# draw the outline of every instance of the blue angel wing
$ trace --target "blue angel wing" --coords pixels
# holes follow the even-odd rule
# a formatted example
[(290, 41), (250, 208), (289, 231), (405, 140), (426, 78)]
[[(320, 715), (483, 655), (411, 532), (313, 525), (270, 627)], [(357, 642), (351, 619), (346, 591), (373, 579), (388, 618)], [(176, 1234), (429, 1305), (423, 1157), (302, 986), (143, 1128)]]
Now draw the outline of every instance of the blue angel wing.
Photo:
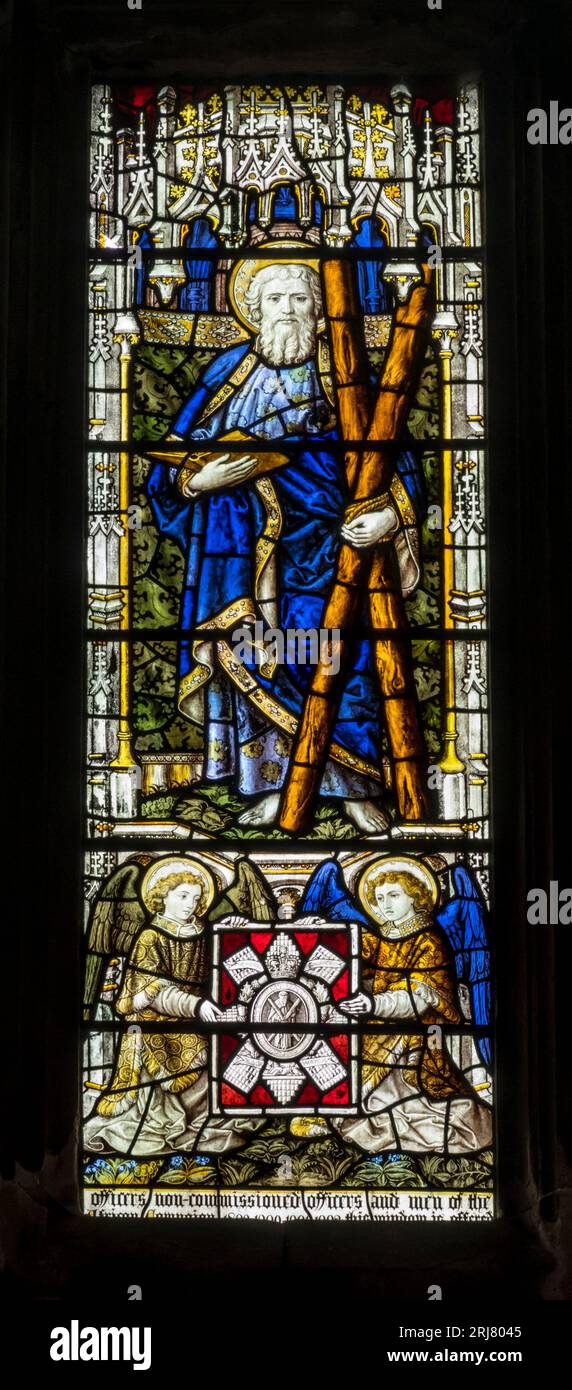
[[(472, 1019), (478, 1026), (489, 1026), (491, 1019), (491, 961), (486, 922), (485, 907), (479, 886), (468, 870), (461, 866), (455, 866), (452, 872), (454, 894), (437, 916), (437, 920), (447, 936), (453, 950), (458, 981), (468, 987), (470, 996)], [(491, 1042), (489, 1037), (479, 1036), (475, 1041), (483, 1061), (488, 1068), (491, 1062)]]
[(367, 925), (367, 918), (356, 905), (345, 884), (340, 866), (337, 862), (329, 861), (322, 864), (314, 871), (305, 889), (297, 911), (297, 916), (313, 914), (323, 917), (327, 921), (358, 921)]

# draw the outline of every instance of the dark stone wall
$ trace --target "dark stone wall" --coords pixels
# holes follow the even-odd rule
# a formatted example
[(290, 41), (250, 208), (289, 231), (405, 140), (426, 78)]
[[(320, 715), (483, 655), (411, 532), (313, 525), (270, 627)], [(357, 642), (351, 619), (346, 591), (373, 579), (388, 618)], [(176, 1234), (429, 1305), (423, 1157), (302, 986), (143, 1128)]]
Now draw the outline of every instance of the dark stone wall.
[[(202, 1293), (224, 1297), (239, 1271), (247, 1289), (291, 1289), (310, 1296), (318, 1271), (324, 1291), (340, 1282), (357, 1296), (425, 1298), (428, 1284), (437, 1282), (461, 1297), (484, 1294), (550, 1298), (566, 1297), (565, 1248), (570, 1222), (570, 928), (527, 927), (526, 892), (557, 877), (564, 888), (572, 875), (567, 841), (570, 774), (570, 726), (566, 663), (569, 634), (570, 470), (571, 146), (531, 147), (526, 142), (526, 113), (533, 105), (572, 101), (567, 64), (570, 24), (554, 0), (443, 0), (443, 11), (429, 11), (423, 0), (289, 3), (144, 3), (141, 12), (128, 10), (125, 0), (4, 0), (0, 5), (2, 190), (0, 314), (4, 557), (1, 588), (6, 706), (3, 721), (4, 874), (2, 1107), (4, 1184), (0, 1193), (6, 1288), (20, 1297), (57, 1296), (99, 1288), (123, 1296), (129, 1283), (159, 1291), (176, 1277), (178, 1292), (190, 1289), (200, 1268)], [(495, 850), (494, 891), (497, 944), (499, 1189), (502, 1217), (491, 1226), (289, 1227), (88, 1221), (77, 1214), (76, 1156), (82, 819), (84, 322), (89, 84), (93, 77), (141, 82), (285, 76), (417, 78), (438, 93), (450, 76), (482, 76), (485, 103), (493, 713)]]

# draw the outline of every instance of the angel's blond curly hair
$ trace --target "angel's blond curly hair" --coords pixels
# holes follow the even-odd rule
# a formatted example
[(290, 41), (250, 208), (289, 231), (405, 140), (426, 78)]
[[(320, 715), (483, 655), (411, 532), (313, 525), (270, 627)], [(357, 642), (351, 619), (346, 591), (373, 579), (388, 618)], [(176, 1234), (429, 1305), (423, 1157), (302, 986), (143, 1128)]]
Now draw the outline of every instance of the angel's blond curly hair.
[(371, 910), (377, 915), (379, 908), (375, 898), (375, 890), (383, 883), (398, 883), (412, 900), (416, 914), (429, 913), (433, 904), (432, 896), (429, 888), (414, 875), (406, 871), (392, 871), (381, 869), (370, 878), (364, 892), (364, 896)]
[(163, 914), (165, 902), (168, 893), (183, 883), (199, 884), (201, 888), (201, 893), (196, 910), (196, 914), (199, 918), (206, 908), (207, 900), (206, 890), (200, 877), (191, 871), (181, 871), (166, 876), (158, 882), (148, 895), (148, 905), (151, 912)]

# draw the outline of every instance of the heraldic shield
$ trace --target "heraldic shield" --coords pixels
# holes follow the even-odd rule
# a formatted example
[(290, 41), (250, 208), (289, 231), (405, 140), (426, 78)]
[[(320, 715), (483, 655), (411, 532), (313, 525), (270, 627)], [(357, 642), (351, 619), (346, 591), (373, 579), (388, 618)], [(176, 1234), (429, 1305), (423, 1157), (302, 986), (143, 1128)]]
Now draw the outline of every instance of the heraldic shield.
[(357, 923), (323, 923), (310, 929), (283, 923), (272, 931), (267, 924), (245, 923), (239, 930), (222, 923), (214, 925), (214, 996), (229, 1027), (219, 1033), (213, 1049), (212, 1096), (213, 1111), (218, 1114), (255, 1113), (335, 1114), (356, 1110), (358, 1094), (358, 1046), (338, 1005), (357, 989), (359, 978), (359, 929)]

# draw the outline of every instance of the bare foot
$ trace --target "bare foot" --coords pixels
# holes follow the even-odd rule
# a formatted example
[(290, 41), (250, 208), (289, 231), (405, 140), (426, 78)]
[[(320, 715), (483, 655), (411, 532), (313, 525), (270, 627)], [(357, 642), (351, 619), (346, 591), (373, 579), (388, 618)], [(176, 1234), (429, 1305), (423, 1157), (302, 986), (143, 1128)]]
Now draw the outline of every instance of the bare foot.
[(244, 825), (261, 826), (266, 826), (272, 823), (276, 817), (280, 800), (280, 793), (274, 793), (266, 796), (242, 813), (238, 818), (239, 823)]
[(390, 826), (390, 816), (382, 807), (369, 800), (344, 800), (344, 808), (347, 815), (358, 829), (367, 834), (380, 834)]

